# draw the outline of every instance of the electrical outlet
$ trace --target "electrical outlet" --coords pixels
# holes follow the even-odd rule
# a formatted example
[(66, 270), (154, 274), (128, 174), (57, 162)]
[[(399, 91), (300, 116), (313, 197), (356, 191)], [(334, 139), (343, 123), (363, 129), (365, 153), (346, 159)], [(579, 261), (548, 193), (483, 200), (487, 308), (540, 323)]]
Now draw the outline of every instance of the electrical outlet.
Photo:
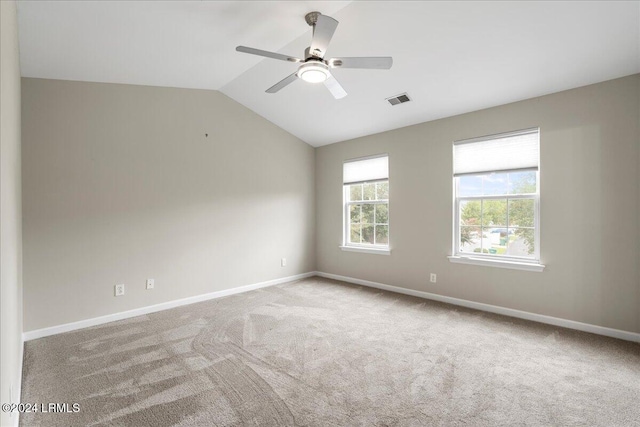
[(282, 258), (281, 261), (281, 266), (284, 267), (287, 265), (287, 261), (286, 258)]
[(147, 279), (146, 282), (146, 288), (147, 290), (152, 289), (154, 289), (154, 279)]
[(437, 277), (435, 273), (431, 273), (430, 276), (430, 282), (432, 283), (436, 283), (436, 281)]
[(115, 285), (115, 296), (123, 296), (125, 293), (125, 285), (123, 284), (117, 284), (119, 285)]

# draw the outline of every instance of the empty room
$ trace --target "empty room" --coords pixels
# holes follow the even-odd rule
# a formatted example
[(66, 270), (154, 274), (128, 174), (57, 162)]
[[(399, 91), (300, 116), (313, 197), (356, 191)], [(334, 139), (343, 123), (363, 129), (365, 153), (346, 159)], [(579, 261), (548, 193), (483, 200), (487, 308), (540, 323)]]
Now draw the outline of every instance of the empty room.
[(1, 1), (0, 131), (1, 426), (640, 426), (640, 1), (451, 1)]

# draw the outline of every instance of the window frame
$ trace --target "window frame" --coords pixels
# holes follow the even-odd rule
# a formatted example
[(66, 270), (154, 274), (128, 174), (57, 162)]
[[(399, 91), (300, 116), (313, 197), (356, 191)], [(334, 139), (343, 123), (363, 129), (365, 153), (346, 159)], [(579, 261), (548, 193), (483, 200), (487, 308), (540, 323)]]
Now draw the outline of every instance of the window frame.
[[(532, 128), (522, 130), (468, 139), (454, 142), (453, 147), (454, 156), (453, 161), (454, 168), (453, 181), (453, 206), (452, 255), (448, 257), (451, 262), (542, 272), (545, 266), (541, 264), (540, 219), (540, 161), (538, 157), (536, 167), (478, 171), (467, 173), (455, 173), (455, 146), (460, 144), (480, 142), (536, 132), (538, 137), (538, 156), (540, 147), (540, 128)], [(509, 207), (509, 200), (533, 200), (534, 208), (534, 216), (533, 227), (524, 227), (529, 229), (533, 228), (535, 242), (533, 255), (527, 256), (500, 255), (480, 253), (461, 252), (461, 221), (460, 208), (463, 201), (504, 200)], [(536, 185), (535, 193), (477, 195), (467, 196), (459, 196), (460, 177), (465, 176), (485, 176), (493, 174), (503, 174), (527, 171), (535, 171)], [(504, 227), (509, 228), (509, 209), (507, 209), (507, 221)], [(482, 237), (483, 227), (481, 223), (480, 228)]]
[[(342, 193), (342, 240), (339, 247), (343, 251), (357, 252), (384, 255), (391, 255), (391, 242), (390, 238), (391, 234), (390, 191), (391, 183), (389, 169), (390, 169), (389, 160), (390, 157), (388, 153), (379, 153), (362, 157), (347, 159), (343, 161)], [(362, 203), (379, 204), (387, 204), (387, 226), (388, 233), (387, 244), (380, 245), (356, 243), (350, 243), (350, 216), (349, 207), (354, 204), (364, 204)], [(378, 182), (387, 182), (388, 187), (387, 200), (381, 200), (357, 201), (350, 204), (349, 195), (349, 188), (353, 185), (359, 184), (361, 185)], [(358, 161), (367, 163), (370, 160), (374, 161), (367, 168), (358, 170), (362, 166), (357, 166)], [(374, 160), (384, 158), (386, 163), (382, 164)], [(374, 218), (374, 234), (375, 232), (375, 216)], [(355, 163), (355, 168), (350, 164)], [(363, 198), (364, 196), (364, 186), (363, 188)]]

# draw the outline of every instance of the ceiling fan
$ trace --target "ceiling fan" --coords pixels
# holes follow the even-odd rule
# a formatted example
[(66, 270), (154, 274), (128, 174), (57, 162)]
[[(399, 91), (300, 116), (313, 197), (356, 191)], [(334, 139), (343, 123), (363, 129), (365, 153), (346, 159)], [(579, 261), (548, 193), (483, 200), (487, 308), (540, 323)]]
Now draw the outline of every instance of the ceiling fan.
[(338, 25), (338, 21), (319, 12), (310, 12), (304, 17), (307, 24), (313, 27), (313, 33), (311, 45), (305, 49), (304, 59), (273, 52), (242, 46), (237, 46), (236, 51), (297, 63), (301, 63), (297, 71), (266, 90), (267, 93), (275, 93), (299, 78), (310, 83), (323, 83), (337, 100), (344, 97), (348, 94), (334, 77), (329, 70), (336, 68), (383, 69), (390, 69), (393, 62), (392, 57), (341, 57), (324, 59), (327, 47)]

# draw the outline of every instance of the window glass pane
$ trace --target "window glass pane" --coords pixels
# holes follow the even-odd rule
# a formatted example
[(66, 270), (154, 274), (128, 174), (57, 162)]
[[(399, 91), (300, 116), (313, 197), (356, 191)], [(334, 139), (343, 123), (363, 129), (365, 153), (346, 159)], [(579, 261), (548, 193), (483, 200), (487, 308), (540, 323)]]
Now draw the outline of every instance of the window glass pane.
[(389, 185), (388, 181), (384, 182), (380, 182), (376, 183), (377, 193), (377, 200), (388, 200), (389, 196)]
[(534, 201), (533, 199), (513, 199), (509, 201), (509, 227), (534, 227), (535, 216)]
[(360, 223), (361, 221), (361, 205), (357, 204), (359, 205), (350, 205), (350, 219), (351, 223)]
[(489, 254), (489, 249), (491, 246), (491, 239), (489, 229), (485, 228), (482, 228), (480, 234), (481, 238), (480, 240), (481, 244), (481, 248), (477, 248), (473, 251), (477, 253)]
[(367, 183), (363, 184), (363, 200), (375, 200), (376, 194), (376, 183)]
[(500, 232), (493, 228), (486, 228), (482, 227), (482, 253), (490, 255), (504, 255), (507, 250), (506, 246), (500, 246)]
[(473, 196), (482, 195), (483, 176), (477, 175), (468, 175), (466, 176), (462, 176), (458, 178), (458, 192), (459, 196)]
[(388, 226), (386, 225), (377, 225), (375, 228), (375, 236), (376, 244), (380, 245), (383, 244), (387, 245), (388, 243)]
[(379, 204), (375, 206), (375, 222), (378, 224), (388, 224), (388, 205), (386, 204)]
[(460, 252), (474, 252), (475, 248), (480, 248), (481, 242), (480, 227), (474, 226), (462, 226), (460, 229), (460, 234), (459, 238), (460, 244)]
[(507, 228), (507, 200), (483, 200), (482, 205), (482, 225), (486, 227), (489, 226), (498, 226)]
[(375, 200), (376, 198), (376, 184), (377, 183), (373, 182), (369, 184), (362, 184), (362, 200)]
[(362, 200), (362, 184), (355, 184), (349, 186), (349, 200), (352, 201), (358, 201)]
[[(347, 217), (348, 225), (348, 230), (345, 244), (355, 244), (388, 245), (389, 235), (389, 215), (388, 211), (389, 185), (388, 181), (376, 181), (378, 182), (348, 185), (346, 191), (346, 198), (345, 202), (348, 207)], [(385, 202), (381, 204), (376, 203), (380, 200)]]
[(491, 174), (482, 176), (483, 180), (483, 191), (482, 195), (500, 195), (507, 194), (508, 188), (508, 173), (493, 173)]
[(516, 228), (508, 230), (511, 232), (507, 255), (525, 257), (529, 257), (535, 253), (535, 230), (532, 228)]
[[(483, 228), (483, 252), (491, 255), (505, 255), (507, 251), (509, 241), (508, 232), (507, 228)], [(485, 249), (488, 251), (484, 252), (484, 250)]]
[(517, 172), (509, 173), (509, 194), (536, 194), (536, 171), (525, 171), (523, 172)]
[(467, 226), (481, 225), (481, 201), (477, 200), (472, 201), (460, 201), (460, 226), (468, 225)]
[(349, 242), (351, 243), (355, 243), (359, 244), (361, 241), (360, 237), (361, 235), (361, 225), (359, 224), (350, 224), (350, 229)]
[(363, 204), (362, 207), (362, 221), (360, 222), (371, 224), (375, 223), (374, 218), (374, 213), (375, 205), (371, 204)]
[(362, 243), (373, 244), (374, 244), (374, 226), (372, 225), (362, 225)]

